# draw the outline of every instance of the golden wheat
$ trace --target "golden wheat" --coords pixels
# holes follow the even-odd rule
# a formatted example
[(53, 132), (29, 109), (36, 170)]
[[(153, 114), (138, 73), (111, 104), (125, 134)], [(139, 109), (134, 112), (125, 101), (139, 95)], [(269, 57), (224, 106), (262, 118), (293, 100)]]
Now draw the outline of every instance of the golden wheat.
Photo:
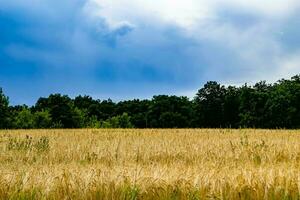
[(138, 130), (134, 129), (120, 130), (96, 130), (91, 129), (87, 130), (38, 130), (0, 131), (0, 199), (300, 199), (300, 131), (270, 130), (191, 129), (181, 130), (174, 129), (166, 130)]

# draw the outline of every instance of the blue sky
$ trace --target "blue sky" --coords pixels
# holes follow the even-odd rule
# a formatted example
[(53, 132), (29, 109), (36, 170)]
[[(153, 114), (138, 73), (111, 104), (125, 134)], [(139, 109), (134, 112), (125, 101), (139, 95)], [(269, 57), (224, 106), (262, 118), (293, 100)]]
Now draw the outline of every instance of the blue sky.
[(216, 80), (224, 84), (234, 84), (251, 83), (261, 80), (274, 81), (281, 78), (288, 78), (300, 72), (300, 2), (296, 0), (254, 0), (250, 1), (238, 0), (161, 0), (156, 2), (152, 0), (11, 0), (0, 0), (0, 85), (8, 96), (12, 104), (32, 104), (41, 96), (47, 96), (51, 93), (62, 93), (74, 96), (81, 94), (88, 94), (101, 99), (111, 98), (116, 101), (135, 98), (149, 98), (156, 94), (171, 94), (193, 96), (200, 87), (208, 80)]

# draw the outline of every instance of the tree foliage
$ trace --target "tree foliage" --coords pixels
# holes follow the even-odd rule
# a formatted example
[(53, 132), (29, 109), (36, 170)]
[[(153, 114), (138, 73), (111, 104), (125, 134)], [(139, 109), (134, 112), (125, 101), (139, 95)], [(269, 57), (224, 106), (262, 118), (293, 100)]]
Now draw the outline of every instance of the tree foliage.
[(9, 128), (10, 117), (9, 114), (10, 116), (9, 107), (9, 101), (8, 97), (5, 96), (2, 90), (2, 88), (0, 88), (0, 129)]
[(52, 94), (48, 97), (39, 99), (34, 106), (30, 107), (23, 105), (9, 106), (9, 100), (0, 88), (0, 129), (11, 128), (22, 128), (24, 129), (35, 128), (130, 128), (134, 127), (139, 128), (236, 128), (242, 127), (249, 128), (300, 128), (300, 76), (298, 75), (287, 80), (285, 79), (280, 80), (273, 84), (268, 84), (264, 81), (259, 82), (252, 86), (246, 84), (239, 87), (235, 86), (225, 86), (213, 81), (207, 82), (203, 87), (199, 89), (196, 95), (192, 100), (186, 97), (159, 95), (155, 96), (150, 100), (141, 100), (137, 99), (118, 102), (114, 102), (110, 99), (106, 100), (96, 100), (89, 96), (78, 96), (73, 99), (66, 95), (56, 94)]

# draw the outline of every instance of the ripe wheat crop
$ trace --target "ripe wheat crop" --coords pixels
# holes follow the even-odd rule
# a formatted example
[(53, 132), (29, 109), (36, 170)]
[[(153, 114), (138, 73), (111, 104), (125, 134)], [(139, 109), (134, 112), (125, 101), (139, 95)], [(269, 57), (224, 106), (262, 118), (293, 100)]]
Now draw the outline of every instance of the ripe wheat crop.
[(134, 129), (122, 130), (106, 129), (90, 130), (38, 130), (0, 131), (0, 199), (144, 199), (300, 199), (300, 131), (270, 130), (229, 130), (219, 129), (155, 130), (138, 130)]

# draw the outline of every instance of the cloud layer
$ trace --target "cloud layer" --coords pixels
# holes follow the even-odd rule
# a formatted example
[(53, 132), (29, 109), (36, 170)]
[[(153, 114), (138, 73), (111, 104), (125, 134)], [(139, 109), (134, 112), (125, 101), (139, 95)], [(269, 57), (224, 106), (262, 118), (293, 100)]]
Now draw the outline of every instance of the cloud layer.
[(300, 28), (299, 0), (267, 0), (263, 2), (258, 0), (247, 1), (243, 0), (163, 0), (156, 2), (149, 0), (75, 0), (71, 1), (43, 0), (0, 0), (0, 84), (12, 98), (14, 103), (32, 103), (37, 97), (53, 92), (61, 92), (73, 95), (81, 93), (87, 93), (99, 98), (111, 97), (116, 100), (138, 97), (145, 98), (159, 93), (178, 94), (192, 94), (207, 80), (218, 80), (225, 84), (240, 84), (246, 82), (253, 82), (263, 79), (273, 81), (279, 78), (292, 76), (300, 71), (300, 41), (299, 36)]

